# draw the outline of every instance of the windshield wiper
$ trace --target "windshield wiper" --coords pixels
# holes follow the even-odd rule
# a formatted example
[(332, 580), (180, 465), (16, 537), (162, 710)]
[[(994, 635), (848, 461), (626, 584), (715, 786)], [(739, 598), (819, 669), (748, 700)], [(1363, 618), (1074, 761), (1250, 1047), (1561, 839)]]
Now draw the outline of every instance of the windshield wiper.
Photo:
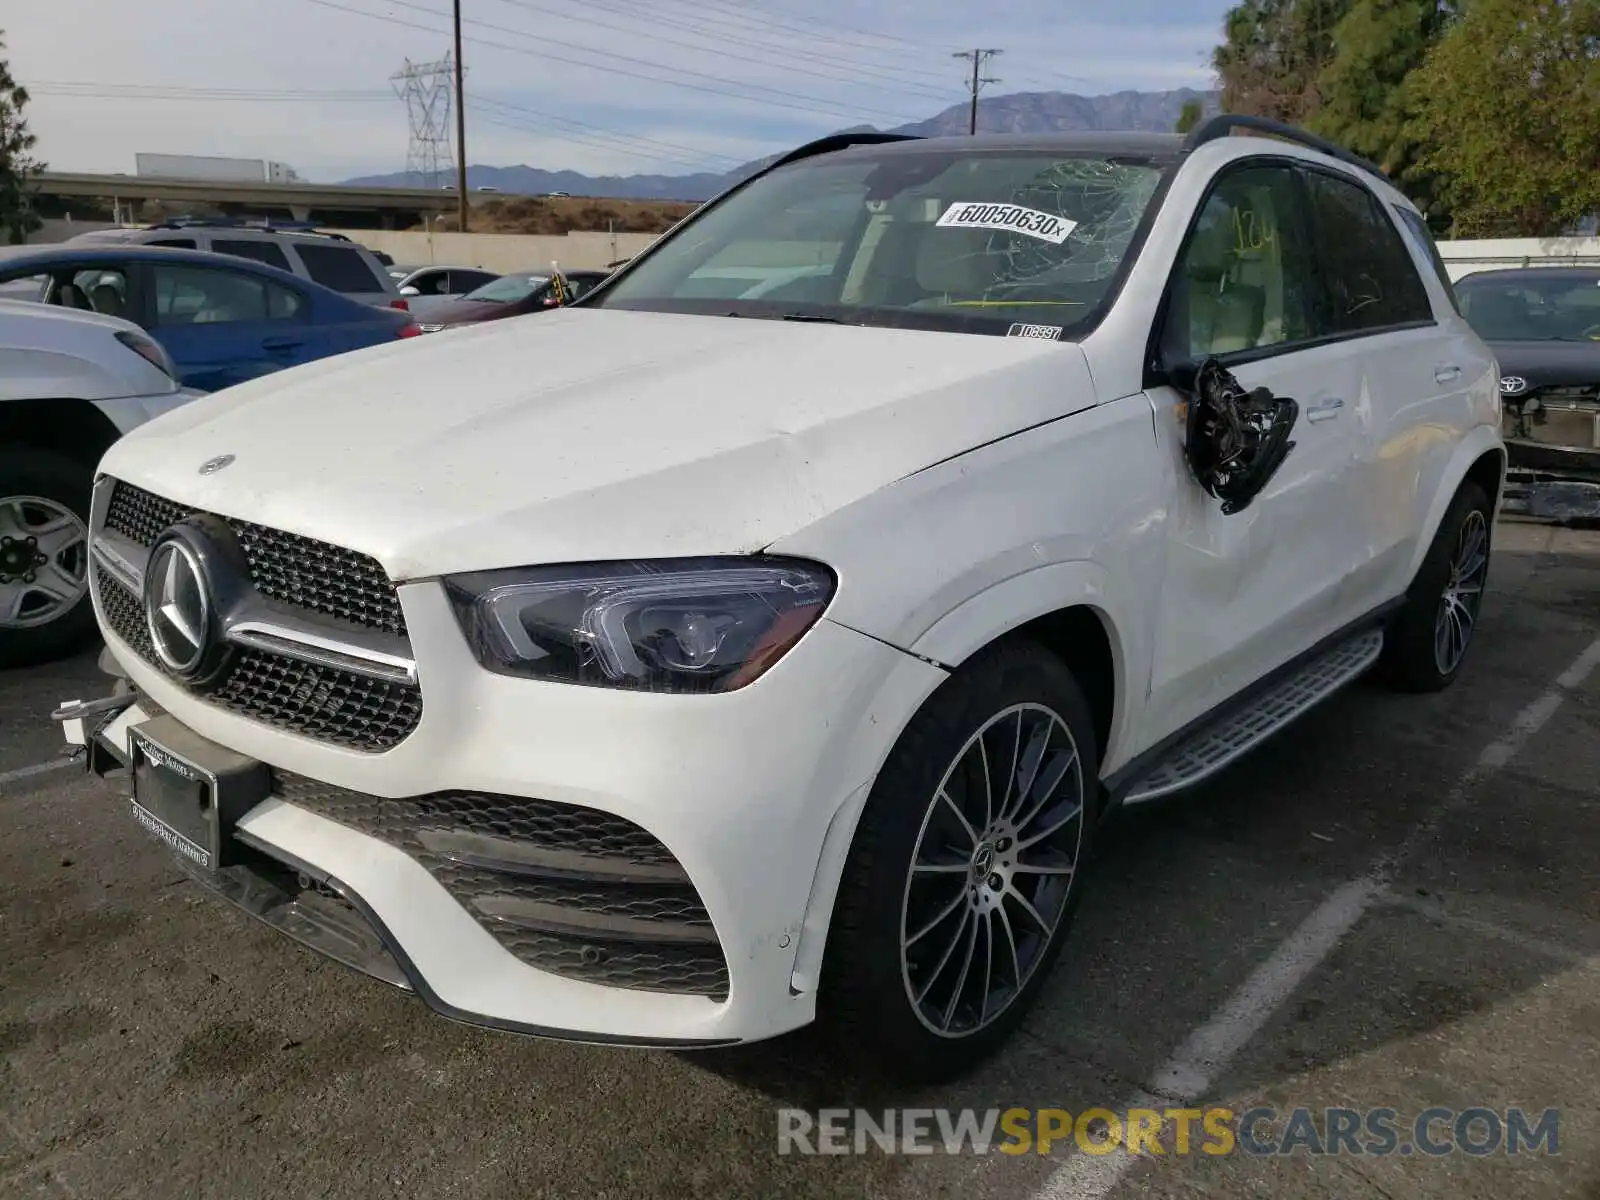
[(836, 317), (822, 315), (799, 313), (786, 313), (779, 316), (781, 320), (788, 321), (837, 324), (841, 325), (851, 323)]

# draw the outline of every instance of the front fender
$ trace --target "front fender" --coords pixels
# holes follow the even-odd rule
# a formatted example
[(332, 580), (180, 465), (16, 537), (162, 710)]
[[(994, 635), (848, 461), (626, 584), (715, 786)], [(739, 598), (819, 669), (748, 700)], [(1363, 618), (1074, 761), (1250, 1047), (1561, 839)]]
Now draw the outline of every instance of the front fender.
[(1044, 566), (1003, 580), (973, 595), (934, 623), (909, 647), (914, 654), (941, 664), (958, 665), (991, 642), (1039, 618), (1066, 608), (1087, 607), (1100, 620), (1110, 646), (1114, 675), (1114, 704), (1103, 771), (1114, 770), (1128, 755), (1126, 740), (1130, 725), (1129, 680), (1148, 679), (1147, 651), (1138, 648), (1148, 640), (1128, 637), (1111, 614), (1136, 612), (1118, 579), (1099, 564), (1082, 559)]

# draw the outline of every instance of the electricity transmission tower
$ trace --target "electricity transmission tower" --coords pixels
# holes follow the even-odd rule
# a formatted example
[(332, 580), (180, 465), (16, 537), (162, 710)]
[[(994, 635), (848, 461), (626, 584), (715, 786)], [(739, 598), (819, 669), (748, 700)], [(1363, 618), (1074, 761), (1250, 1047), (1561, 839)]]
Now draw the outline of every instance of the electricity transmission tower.
[(999, 49), (989, 48), (981, 48), (970, 51), (955, 52), (952, 57), (972, 60), (972, 75), (968, 85), (971, 97), (970, 104), (969, 135), (976, 133), (978, 103), (979, 92), (984, 85), (1002, 82), (998, 78), (980, 77), (983, 64), (992, 57), (1003, 52)]
[(455, 70), (453, 56), (448, 54), (441, 60), (425, 63), (414, 63), (407, 58), (404, 66), (391, 77), (395, 92), (406, 104), (410, 129), (405, 174), (420, 177), (421, 186), (439, 188), (443, 185), (442, 172), (451, 166), (451, 104)]

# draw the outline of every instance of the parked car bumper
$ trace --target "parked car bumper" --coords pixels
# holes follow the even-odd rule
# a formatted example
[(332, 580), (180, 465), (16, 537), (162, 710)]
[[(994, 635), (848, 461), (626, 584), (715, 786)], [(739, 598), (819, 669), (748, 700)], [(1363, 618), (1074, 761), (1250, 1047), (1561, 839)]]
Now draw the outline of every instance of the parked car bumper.
[(537, 1035), (604, 1043), (699, 1046), (763, 1039), (810, 1022), (833, 893), (859, 805), (904, 721), (946, 674), (934, 666), (825, 619), (755, 685), (718, 697), (639, 694), (507, 678), (479, 668), (438, 585), (414, 584), (400, 589), (426, 699), (416, 731), (387, 753), (362, 754), (288, 734), (206, 703), (181, 690), (102, 621), (109, 644), (131, 683), (128, 705), (112, 719), (69, 725), (68, 740), (92, 747), (89, 764), (102, 770), (130, 762), (132, 731), (182, 727), (171, 737), (271, 765), (269, 792), (238, 818), (231, 836), (261, 857), (243, 868), (195, 870), (215, 891), (324, 953), (412, 991), (449, 1017)]

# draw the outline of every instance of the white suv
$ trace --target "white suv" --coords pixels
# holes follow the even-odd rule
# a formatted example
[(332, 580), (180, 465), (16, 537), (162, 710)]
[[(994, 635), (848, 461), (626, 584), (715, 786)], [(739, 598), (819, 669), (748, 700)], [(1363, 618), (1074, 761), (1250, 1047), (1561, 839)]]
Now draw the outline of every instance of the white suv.
[(88, 518), (95, 467), (105, 450), (126, 431), (201, 394), (178, 386), (172, 362), (164, 349), (131, 321), (13, 299), (0, 299), (0, 668), (36, 664), (61, 657), (95, 635), (94, 611), (88, 596)]
[(125, 693), (57, 713), (98, 772), (132, 762), (132, 815), (221, 893), (327, 953), (414, 991), (440, 1013), (505, 1029), (594, 1042), (693, 1047), (763, 1039), (818, 1020), (900, 1076), (962, 1072), (1016, 1028), (1066, 939), (1095, 827), (1111, 812), (1203, 780), (1372, 666), (1402, 689), (1440, 689), (1458, 674), (1477, 617), (1505, 464), (1494, 359), (1456, 312), (1420, 216), (1373, 168), (1297, 131), (1225, 117), (1193, 134), (906, 139), (841, 135), (798, 150), (708, 205), (580, 302), (535, 320), (495, 323), (286, 371), (152, 423), (105, 456), (94, 512), (94, 595)]
[(358, 302), (378, 306), (402, 307), (397, 282), (373, 251), (342, 234), (304, 229), (283, 228), (223, 219), (173, 221), (145, 227), (95, 230), (68, 239), (74, 243), (106, 243), (150, 245), (202, 250), (260, 261), (336, 291)]

